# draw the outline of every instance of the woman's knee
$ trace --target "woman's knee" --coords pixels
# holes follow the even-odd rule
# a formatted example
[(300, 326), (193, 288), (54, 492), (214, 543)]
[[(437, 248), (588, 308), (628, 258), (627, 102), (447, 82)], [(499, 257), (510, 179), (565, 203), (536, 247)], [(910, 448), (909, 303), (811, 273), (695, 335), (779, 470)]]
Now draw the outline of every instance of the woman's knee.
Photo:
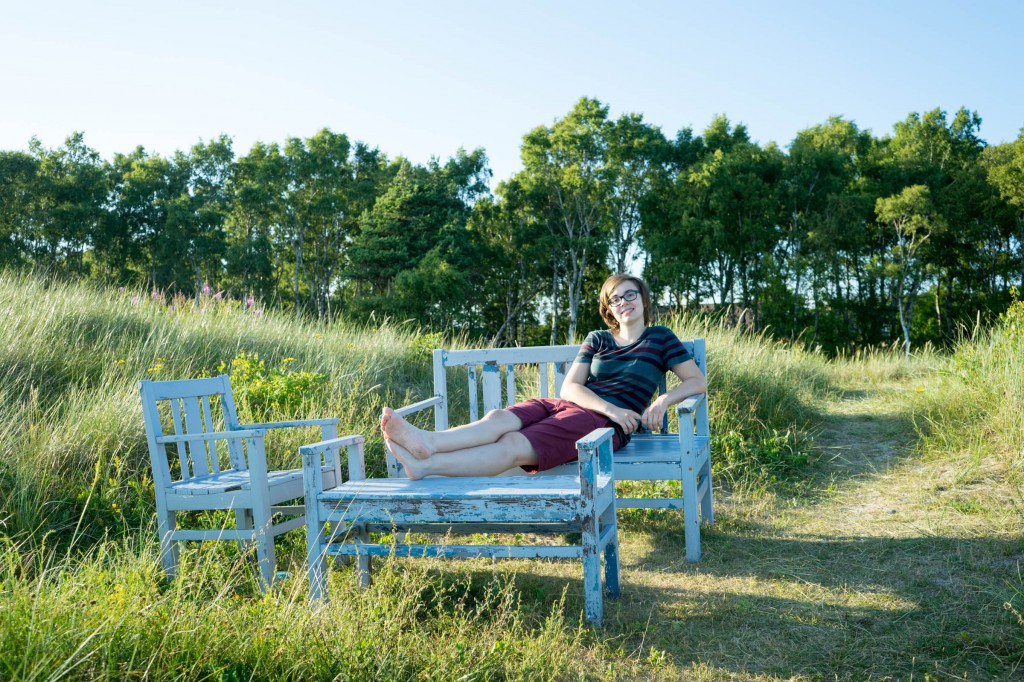
[(492, 422), (498, 423), (505, 427), (510, 431), (518, 431), (522, 424), (521, 420), (513, 413), (505, 409), (494, 409), (489, 411), (484, 415), (483, 419)]
[(533, 446), (527, 437), (518, 431), (513, 431), (503, 435), (498, 439), (498, 443), (503, 446), (511, 455), (517, 458), (527, 455), (534, 454)]

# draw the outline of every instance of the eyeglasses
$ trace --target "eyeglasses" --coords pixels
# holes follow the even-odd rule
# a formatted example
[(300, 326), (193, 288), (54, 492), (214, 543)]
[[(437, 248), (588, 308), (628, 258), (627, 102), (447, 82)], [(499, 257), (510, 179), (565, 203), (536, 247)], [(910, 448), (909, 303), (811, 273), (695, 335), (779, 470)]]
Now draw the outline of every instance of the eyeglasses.
[(613, 295), (608, 298), (607, 302), (610, 307), (617, 307), (624, 302), (632, 302), (638, 297), (639, 291), (633, 289), (625, 291), (621, 296), (617, 295)]

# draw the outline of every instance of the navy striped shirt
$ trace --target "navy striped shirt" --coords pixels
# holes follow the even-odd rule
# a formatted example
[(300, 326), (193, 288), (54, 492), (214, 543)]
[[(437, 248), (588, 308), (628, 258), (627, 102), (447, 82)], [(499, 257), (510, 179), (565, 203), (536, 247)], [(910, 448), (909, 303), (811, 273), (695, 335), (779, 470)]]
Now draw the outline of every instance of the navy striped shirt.
[(599, 397), (617, 406), (642, 414), (650, 403), (665, 373), (678, 364), (692, 359), (692, 354), (688, 352), (673, 331), (664, 326), (657, 325), (645, 328), (639, 339), (631, 344), (621, 347), (617, 345), (611, 332), (606, 330), (592, 331), (585, 339), (574, 362), (590, 364), (589, 374), (585, 385)]

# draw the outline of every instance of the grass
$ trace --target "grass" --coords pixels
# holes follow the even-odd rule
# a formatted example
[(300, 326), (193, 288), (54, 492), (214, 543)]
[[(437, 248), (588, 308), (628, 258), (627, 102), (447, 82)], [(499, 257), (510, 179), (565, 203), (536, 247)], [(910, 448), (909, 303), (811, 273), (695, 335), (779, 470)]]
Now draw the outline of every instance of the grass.
[[(704, 559), (694, 565), (683, 560), (681, 524), (674, 512), (621, 511), (623, 597), (607, 602), (604, 628), (584, 627), (579, 565), (571, 561), (395, 560), (380, 561), (371, 590), (357, 590), (351, 567), (332, 568), (329, 604), (311, 609), (305, 598), (302, 533), (279, 539), (279, 567), (292, 573), (268, 596), (259, 593), (253, 561), (230, 543), (191, 544), (183, 556), (182, 578), (167, 586), (159, 576), (149, 467), (136, 388), (140, 377), (177, 378), (232, 371), (244, 418), (341, 416), (345, 431), (369, 435), (368, 464), (383, 473), (383, 450), (374, 428), (381, 404), (405, 404), (429, 391), (429, 349), (443, 341), (397, 324), (315, 326), (211, 298), (171, 301), (9, 274), (0, 276), (0, 344), (9, 349), (0, 359), (0, 487), (0, 679), (513, 679), (876, 680), (1011, 679), (1024, 673), (1024, 496), (1022, 490), (1021, 310), (1011, 309), (999, 327), (965, 342), (950, 356), (923, 352), (908, 364), (898, 353), (879, 350), (835, 360), (694, 319), (671, 320), (680, 335), (708, 338), (718, 523), (703, 530)], [(277, 463), (295, 465), (297, 445), (316, 430), (272, 443)], [(214, 527), (228, 519), (213, 514), (198, 520)]]

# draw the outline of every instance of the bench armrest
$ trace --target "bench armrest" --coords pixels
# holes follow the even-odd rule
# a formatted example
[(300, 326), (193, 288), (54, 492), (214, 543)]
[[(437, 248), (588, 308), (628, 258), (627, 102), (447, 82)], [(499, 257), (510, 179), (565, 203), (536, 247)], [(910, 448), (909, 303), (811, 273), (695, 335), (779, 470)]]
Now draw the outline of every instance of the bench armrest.
[(434, 396), (434, 397), (417, 402), (394, 410), (396, 414), (403, 417), (441, 404), (443, 399), (441, 396)]
[(300, 446), (299, 450), (300, 454), (323, 454), (326, 450), (354, 445), (365, 441), (365, 437), (361, 435), (348, 435), (342, 437), (324, 440), (314, 443)]
[[(349, 480), (365, 480), (365, 463), (363, 455), (363, 445), (365, 441), (365, 437), (361, 435), (348, 435), (342, 437), (326, 439), (315, 443), (300, 446), (299, 450), (302, 461), (305, 476), (314, 475), (321, 463), (323, 455), (327, 453), (327, 464), (334, 467), (340, 476), (337, 460), (332, 453), (344, 447), (348, 452), (348, 458)], [(322, 490), (321, 484), (316, 484), (317, 490)]]
[(158, 444), (178, 443), (200, 441), (210, 441), (261, 437), (265, 436), (265, 429), (255, 428), (253, 429), (243, 429), (235, 431), (188, 434), (162, 436), (155, 438)]
[(706, 393), (699, 394), (687, 397), (676, 406), (677, 415), (690, 414), (696, 411), (700, 404), (706, 400)]

